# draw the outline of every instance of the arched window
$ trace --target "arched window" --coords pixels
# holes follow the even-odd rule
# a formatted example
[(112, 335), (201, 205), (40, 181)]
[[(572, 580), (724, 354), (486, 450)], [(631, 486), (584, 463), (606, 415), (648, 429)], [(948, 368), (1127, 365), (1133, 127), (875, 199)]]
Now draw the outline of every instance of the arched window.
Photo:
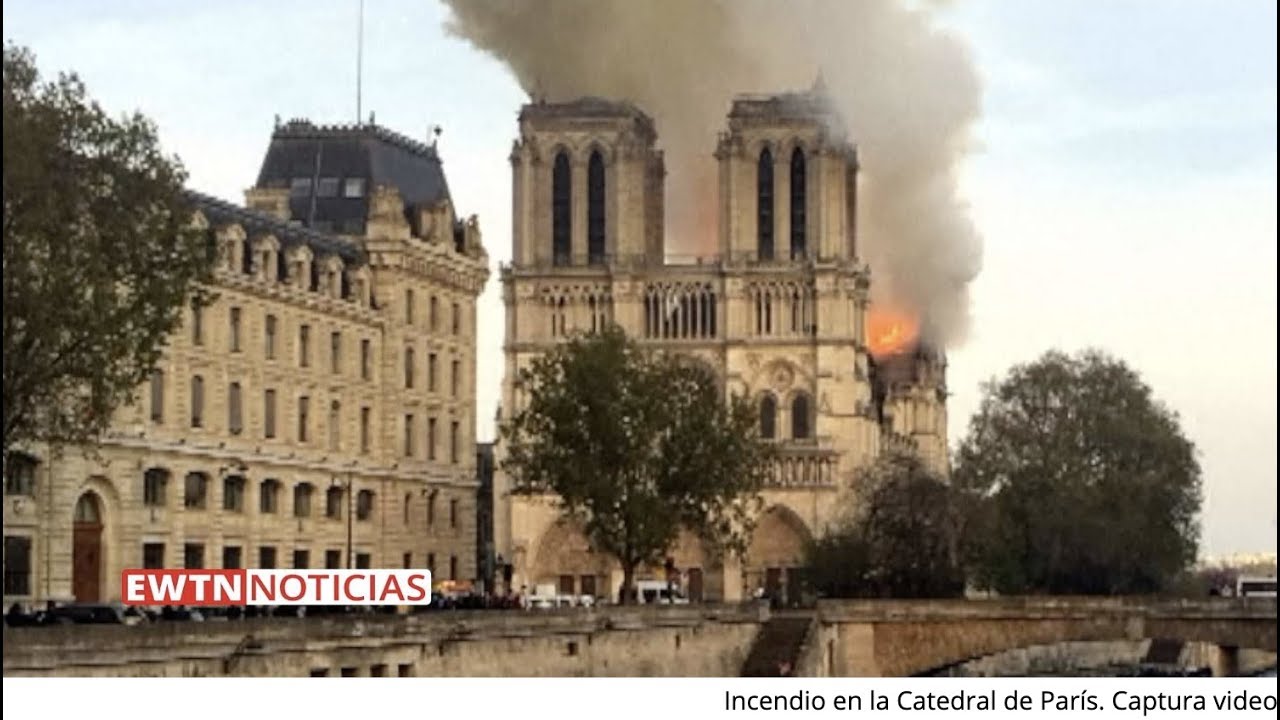
[(571, 252), (571, 171), (569, 158), (563, 151), (555, 157), (552, 181), (552, 218), (553, 264), (558, 265), (566, 265), (570, 262)]
[(774, 439), (776, 435), (777, 401), (771, 393), (767, 393), (760, 399), (760, 433), (762, 438), (767, 439)]
[(797, 147), (792, 154), (790, 166), (790, 223), (791, 235), (790, 242), (792, 259), (806, 257), (806, 163), (803, 151)]
[(93, 492), (85, 492), (78, 500), (74, 508), (74, 521), (78, 523), (90, 523), (94, 524), (101, 523), (101, 515), (97, 497)]
[(588, 167), (588, 255), (590, 264), (599, 264), (604, 262), (606, 217), (605, 208), (605, 169), (603, 160), (599, 151), (593, 151), (590, 157)]
[(774, 252), (774, 180), (773, 159), (770, 151), (767, 147), (761, 152), (758, 165), (758, 186), (757, 199), (758, 203), (757, 222), (758, 246), (757, 250), (758, 260), (772, 260)]
[(791, 413), (792, 435), (793, 439), (805, 439), (810, 437), (811, 429), (810, 415), (811, 411), (809, 397), (803, 393), (798, 393), (792, 401)]

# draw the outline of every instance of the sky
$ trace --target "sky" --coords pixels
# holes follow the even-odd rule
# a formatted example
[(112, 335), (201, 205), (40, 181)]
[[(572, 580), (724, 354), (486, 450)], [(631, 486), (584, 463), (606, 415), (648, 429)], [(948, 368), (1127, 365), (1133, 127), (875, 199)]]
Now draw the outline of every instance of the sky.
[[(1199, 450), (1205, 485), (1202, 555), (1277, 550), (1276, 4), (1267, 0), (1093, 0), (954, 0), (936, 21), (969, 44), (984, 85), (983, 114), (974, 131), (978, 141), (960, 169), (961, 190), (984, 241), (983, 268), (972, 287), (972, 329), (964, 345), (949, 349), (950, 433), (953, 442), (964, 435), (984, 382), (1051, 349), (1102, 348), (1135, 367), (1180, 420)], [(164, 147), (182, 158), (195, 189), (237, 201), (255, 180), (276, 115), (343, 123), (356, 119), (357, 0), (177, 1), (22, 0), (3, 3), (4, 38), (33, 49), (43, 74), (74, 69), (105, 108), (120, 112), (140, 110), (157, 122)], [(478, 216), (494, 271), (479, 306), (478, 438), (491, 439), (501, 376), (502, 312), (496, 265), (510, 258), (510, 150), (524, 93), (501, 64), (442, 30), (449, 11), (433, 0), (365, 0), (363, 108), (381, 124), (426, 141), (433, 125), (443, 129), (439, 145), (457, 211)]]

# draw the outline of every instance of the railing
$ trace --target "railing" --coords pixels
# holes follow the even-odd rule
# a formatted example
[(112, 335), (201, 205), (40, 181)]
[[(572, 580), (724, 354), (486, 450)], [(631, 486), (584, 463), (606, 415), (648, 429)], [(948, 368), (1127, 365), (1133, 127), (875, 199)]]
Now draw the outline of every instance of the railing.
[(817, 265), (848, 264), (856, 265), (858, 269), (865, 269), (866, 265), (848, 257), (820, 255), (811, 251), (799, 252), (782, 251), (762, 254), (757, 251), (737, 251), (727, 255), (717, 254), (665, 254), (660, 257), (644, 253), (627, 253), (623, 254), (605, 253), (586, 255), (559, 255), (548, 258), (540, 258), (528, 263), (503, 262), (499, 265), (501, 272), (526, 271), (545, 271), (555, 269), (591, 269), (634, 270), (691, 267), (717, 268), (722, 267), (773, 267), (780, 268), (813, 267)]
[(836, 470), (839, 456), (831, 446), (830, 438), (816, 438), (794, 439), (775, 441), (775, 459), (766, 486), (773, 488), (818, 487), (835, 487), (837, 483)]

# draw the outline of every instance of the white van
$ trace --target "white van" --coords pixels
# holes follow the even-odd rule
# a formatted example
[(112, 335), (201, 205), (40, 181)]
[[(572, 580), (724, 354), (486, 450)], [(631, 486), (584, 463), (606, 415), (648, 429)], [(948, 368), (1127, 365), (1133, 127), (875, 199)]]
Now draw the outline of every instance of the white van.
[(636, 582), (636, 589), (640, 604), (670, 604), (679, 605), (688, 604), (689, 600), (684, 595), (680, 588), (676, 587), (673, 592), (671, 585), (665, 581), (651, 580), (645, 580)]

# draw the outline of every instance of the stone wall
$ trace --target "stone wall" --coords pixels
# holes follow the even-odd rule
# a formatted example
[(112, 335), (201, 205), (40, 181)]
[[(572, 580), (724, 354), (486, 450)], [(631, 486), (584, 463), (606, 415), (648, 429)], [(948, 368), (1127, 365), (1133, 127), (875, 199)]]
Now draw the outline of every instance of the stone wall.
[(283, 677), (330, 676), (737, 676), (759, 628), (759, 609), (689, 607), (513, 612), (443, 612), (409, 616), (366, 616), (358, 618), (284, 618), (198, 623), (159, 623), (142, 626), (73, 626), (4, 630), (4, 676), (99, 676), (122, 677), (271, 676)]

